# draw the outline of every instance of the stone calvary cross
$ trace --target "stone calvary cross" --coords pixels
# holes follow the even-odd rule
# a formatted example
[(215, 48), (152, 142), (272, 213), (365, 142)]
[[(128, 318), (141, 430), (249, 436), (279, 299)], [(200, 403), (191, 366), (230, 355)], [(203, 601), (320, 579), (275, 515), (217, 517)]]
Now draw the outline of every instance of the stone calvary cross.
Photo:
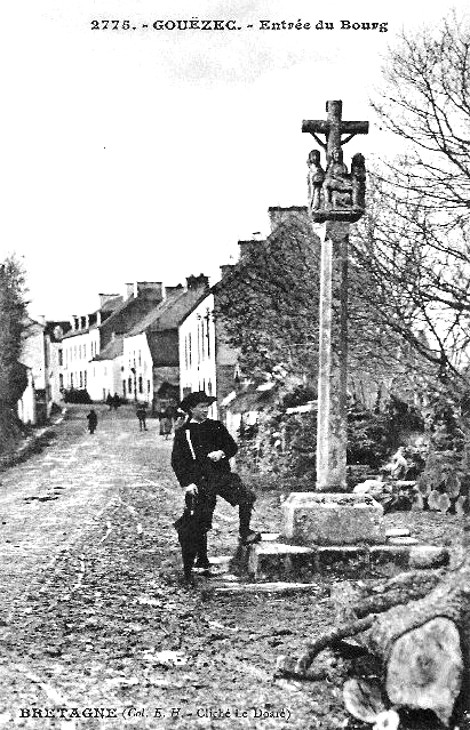
[[(347, 422), (348, 296), (348, 259), (349, 225), (360, 218), (365, 212), (365, 179), (366, 175), (364, 157), (360, 154), (353, 155), (350, 172), (343, 161), (342, 146), (357, 134), (368, 134), (369, 125), (367, 121), (342, 121), (342, 101), (335, 100), (326, 102), (327, 120), (305, 120), (302, 124), (302, 132), (310, 133), (326, 152), (326, 171), (321, 166), (320, 152), (316, 149), (310, 152), (308, 160), (309, 171), (308, 180), (310, 212), (314, 223), (323, 223), (321, 255), (320, 313), (317, 437), (317, 490), (329, 492), (346, 491)], [(319, 138), (319, 134), (325, 135), (326, 143)]]

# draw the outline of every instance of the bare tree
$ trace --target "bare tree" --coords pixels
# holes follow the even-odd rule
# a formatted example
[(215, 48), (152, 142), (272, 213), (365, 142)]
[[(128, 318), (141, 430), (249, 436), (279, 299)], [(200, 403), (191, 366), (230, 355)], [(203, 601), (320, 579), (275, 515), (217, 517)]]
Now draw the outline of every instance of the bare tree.
[(414, 192), (420, 207), (427, 207), (432, 211), (446, 211), (451, 214), (450, 222), (458, 224), (461, 215), (467, 220), (470, 204), (470, 23), (468, 17), (460, 18), (453, 12), (439, 27), (425, 30), (415, 35), (402, 34), (401, 41), (391, 50), (384, 72), (384, 85), (377, 100), (372, 103), (385, 127), (404, 141), (406, 153), (389, 170), (395, 177), (394, 186)]
[(429, 363), (431, 370), (440, 377), (462, 373), (469, 344), (470, 322), (470, 233), (469, 224), (470, 202), (470, 27), (468, 19), (459, 19), (453, 14), (439, 26), (412, 36), (403, 34), (399, 43), (391, 50), (384, 72), (384, 84), (379, 97), (373, 104), (385, 127), (402, 140), (404, 153), (392, 162), (384, 162), (372, 174), (368, 217), (361, 223), (355, 242), (356, 263), (368, 273), (367, 297), (373, 301), (383, 321)]

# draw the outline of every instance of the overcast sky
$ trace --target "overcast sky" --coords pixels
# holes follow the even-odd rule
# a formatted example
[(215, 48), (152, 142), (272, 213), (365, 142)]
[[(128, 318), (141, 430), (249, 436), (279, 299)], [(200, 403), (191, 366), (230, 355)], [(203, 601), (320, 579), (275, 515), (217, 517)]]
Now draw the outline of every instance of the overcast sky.
[[(342, 99), (344, 119), (370, 119), (369, 137), (357, 136), (345, 149), (346, 162), (358, 150), (371, 160), (386, 144), (371, 114), (368, 101), (380, 79), (381, 58), (403, 27), (411, 32), (424, 22), (435, 25), (453, 6), (462, 14), (467, 3), (459, 0), (429, 4), (397, 0), (388, 3), (296, 0), (206, 1), (148, 0), (17, 0), (3, 15), (2, 64), (3, 72), (1, 156), (2, 200), (0, 259), (13, 252), (24, 257), (32, 314), (57, 319), (98, 308), (98, 292), (121, 292), (126, 281), (149, 280), (174, 285), (190, 274), (207, 273), (215, 282), (220, 265), (238, 258), (237, 241), (258, 232), (268, 234), (267, 207), (306, 204), (306, 156), (315, 145), (311, 136), (301, 133), (302, 118), (324, 118), (326, 99)], [(154, 21), (193, 18), (235, 20), (242, 30), (152, 30)], [(312, 30), (259, 30), (259, 20), (312, 23)], [(136, 30), (91, 30), (93, 19), (127, 19)], [(342, 21), (388, 23), (388, 32), (340, 29)], [(314, 30), (319, 21), (334, 22), (334, 30)]]

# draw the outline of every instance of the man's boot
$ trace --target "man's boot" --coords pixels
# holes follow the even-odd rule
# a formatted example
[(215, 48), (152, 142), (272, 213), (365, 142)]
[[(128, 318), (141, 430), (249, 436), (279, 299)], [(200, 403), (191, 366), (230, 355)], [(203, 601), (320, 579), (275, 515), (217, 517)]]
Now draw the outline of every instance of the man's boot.
[(195, 556), (194, 551), (188, 551), (184, 550), (182, 553), (183, 562), (184, 580), (185, 585), (191, 586), (194, 585), (194, 578), (192, 572)]
[(256, 543), (261, 540), (261, 534), (258, 532), (250, 529), (250, 522), (253, 509), (253, 504), (239, 504), (239, 530), (240, 540), (242, 544), (247, 545)]
[(211, 566), (208, 558), (207, 549), (207, 532), (201, 533), (198, 543), (197, 558), (195, 568), (201, 569), (205, 571), (209, 570)]

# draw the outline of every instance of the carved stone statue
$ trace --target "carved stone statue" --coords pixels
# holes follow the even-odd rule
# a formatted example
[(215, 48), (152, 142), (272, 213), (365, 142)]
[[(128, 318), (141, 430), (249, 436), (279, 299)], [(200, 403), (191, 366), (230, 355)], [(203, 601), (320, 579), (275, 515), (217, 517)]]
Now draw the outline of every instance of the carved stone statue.
[(321, 205), (321, 191), (325, 176), (325, 172), (321, 166), (320, 161), (320, 152), (317, 150), (313, 150), (309, 153), (308, 160), (308, 164), (309, 170), (307, 179), (308, 183), (308, 194), (311, 210), (318, 210)]
[(352, 190), (352, 203), (353, 207), (364, 209), (365, 205), (366, 177), (366, 170), (364, 157), (361, 153), (357, 153), (352, 157), (351, 166)]
[(351, 202), (352, 186), (351, 177), (346, 166), (343, 161), (343, 154), (341, 149), (337, 149), (333, 151), (332, 157), (327, 167), (325, 179), (323, 186), (325, 194), (325, 208), (347, 208), (351, 206)]

